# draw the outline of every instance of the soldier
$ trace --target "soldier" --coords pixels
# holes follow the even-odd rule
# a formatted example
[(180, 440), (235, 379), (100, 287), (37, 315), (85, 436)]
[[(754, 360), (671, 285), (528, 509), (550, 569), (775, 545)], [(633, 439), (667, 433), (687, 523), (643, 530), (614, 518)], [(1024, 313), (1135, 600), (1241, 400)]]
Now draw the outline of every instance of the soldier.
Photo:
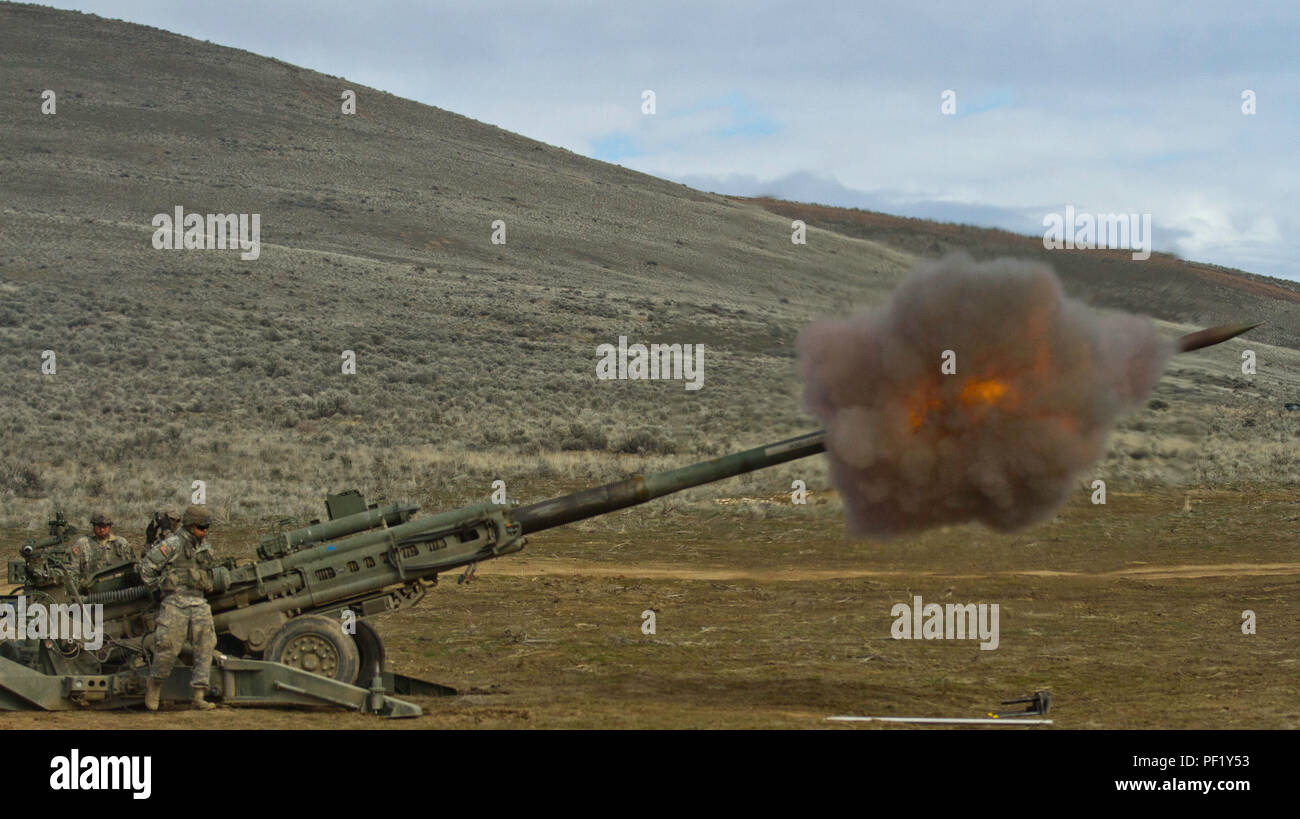
[(73, 560), (77, 568), (80, 585), (83, 590), (89, 590), (91, 575), (108, 566), (123, 562), (136, 560), (136, 555), (132, 547), (122, 537), (111, 534), (112, 521), (107, 512), (101, 510), (94, 513), (90, 520), (93, 530), (93, 536), (83, 535), (73, 545), (71, 551)]
[(171, 508), (154, 512), (146, 531), (146, 545), (151, 547), (169, 536), (177, 530), (181, 519)]
[(158, 709), (163, 684), (170, 674), (181, 648), (188, 639), (193, 649), (193, 666), (191, 680), (194, 707), (204, 710), (214, 708), (205, 698), (216, 639), (210, 607), (203, 594), (213, 588), (210, 568), (217, 561), (205, 540), (211, 521), (211, 513), (202, 505), (192, 505), (187, 508), (181, 521), (182, 529), (152, 547), (140, 562), (139, 575), (146, 585), (160, 590), (164, 596), (155, 631), (155, 657), (146, 692), (145, 705), (151, 712)]

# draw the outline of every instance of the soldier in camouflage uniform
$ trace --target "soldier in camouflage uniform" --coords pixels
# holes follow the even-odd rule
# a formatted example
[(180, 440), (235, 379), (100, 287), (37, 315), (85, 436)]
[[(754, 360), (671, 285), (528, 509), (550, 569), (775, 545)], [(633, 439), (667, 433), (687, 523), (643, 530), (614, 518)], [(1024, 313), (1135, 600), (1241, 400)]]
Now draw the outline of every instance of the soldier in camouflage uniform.
[(204, 506), (192, 505), (185, 510), (181, 529), (153, 547), (140, 562), (139, 575), (146, 585), (160, 590), (164, 595), (155, 630), (155, 657), (146, 693), (146, 707), (152, 711), (158, 708), (163, 684), (170, 674), (181, 648), (188, 639), (193, 649), (193, 667), (191, 680), (194, 707), (211, 710), (215, 706), (204, 699), (216, 641), (211, 611), (203, 593), (213, 589), (210, 567), (216, 563), (215, 556), (204, 541), (211, 522), (211, 513)]
[(96, 511), (91, 517), (90, 522), (93, 528), (93, 535), (82, 535), (71, 547), (72, 562), (76, 567), (80, 584), (83, 589), (88, 589), (91, 575), (99, 570), (118, 563), (136, 560), (136, 554), (126, 540), (111, 533), (112, 520), (106, 511)]

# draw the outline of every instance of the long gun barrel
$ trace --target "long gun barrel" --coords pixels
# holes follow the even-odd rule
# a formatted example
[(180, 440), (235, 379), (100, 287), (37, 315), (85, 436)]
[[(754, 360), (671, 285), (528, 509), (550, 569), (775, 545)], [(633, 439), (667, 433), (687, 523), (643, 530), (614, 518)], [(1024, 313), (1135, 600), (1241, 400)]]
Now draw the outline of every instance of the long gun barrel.
[(1240, 335), (1263, 324), (1263, 321), (1249, 324), (1238, 324), (1220, 325), (1184, 335), (1177, 341), (1179, 353), (1187, 352), (1218, 344)]
[(823, 452), (825, 432), (818, 431), (700, 463), (664, 472), (640, 475), (522, 507), (513, 512), (512, 517), (522, 528), (524, 534), (539, 531), (635, 505), (675, 492)]

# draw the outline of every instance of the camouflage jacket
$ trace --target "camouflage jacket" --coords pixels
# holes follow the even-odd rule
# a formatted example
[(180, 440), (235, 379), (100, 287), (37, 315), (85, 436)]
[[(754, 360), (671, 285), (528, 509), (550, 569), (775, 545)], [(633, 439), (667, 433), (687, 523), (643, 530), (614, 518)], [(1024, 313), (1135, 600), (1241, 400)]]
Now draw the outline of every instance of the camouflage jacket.
[(204, 592), (213, 589), (210, 569), (217, 561), (205, 539), (197, 539), (186, 529), (182, 529), (152, 547), (141, 560), (139, 566), (139, 576), (148, 587), (159, 589), (169, 599), (175, 598), (176, 602), (204, 602)]
[(161, 543), (169, 537), (177, 533), (170, 530), (163, 529), (151, 539), (146, 536), (147, 545), (146, 550)]
[(93, 573), (114, 564), (136, 560), (136, 553), (123, 537), (112, 535), (102, 540), (91, 535), (82, 535), (73, 545), (71, 549), (72, 561), (77, 568), (80, 578), (86, 580)]

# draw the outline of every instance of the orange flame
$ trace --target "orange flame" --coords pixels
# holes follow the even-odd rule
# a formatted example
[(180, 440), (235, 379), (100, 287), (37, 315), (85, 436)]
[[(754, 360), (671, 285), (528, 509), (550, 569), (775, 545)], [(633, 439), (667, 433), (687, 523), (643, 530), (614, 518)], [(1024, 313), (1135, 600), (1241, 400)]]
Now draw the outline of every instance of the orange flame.
[[(1002, 403), (1010, 389), (1005, 381), (995, 377), (967, 380), (958, 396), (959, 402), (966, 407), (993, 406)], [(923, 426), (930, 412), (940, 409), (943, 404), (934, 394), (933, 384), (916, 390), (907, 402), (909, 426), (914, 430)]]
[(974, 380), (967, 382), (959, 396), (962, 403), (968, 406), (978, 404), (994, 404), (1007, 393), (1007, 386), (1003, 381), (993, 378), (978, 380)]

